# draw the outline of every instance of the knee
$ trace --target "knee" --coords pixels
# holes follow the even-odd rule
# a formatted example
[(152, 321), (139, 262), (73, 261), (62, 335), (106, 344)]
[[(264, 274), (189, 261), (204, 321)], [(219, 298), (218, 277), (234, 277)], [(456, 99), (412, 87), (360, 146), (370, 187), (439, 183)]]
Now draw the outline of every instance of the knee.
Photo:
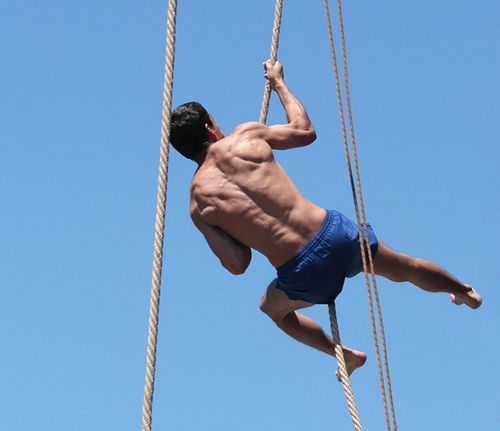
[(276, 285), (277, 280), (275, 278), (270, 284), (264, 292), (261, 298), (259, 305), (260, 310), (264, 313), (268, 315), (270, 315), (275, 307), (273, 307), (272, 300), (273, 296), (272, 292)]
[(282, 321), (282, 317), (281, 315), (276, 308), (270, 302), (267, 297), (267, 292), (265, 292), (262, 297), (260, 301), (259, 306), (260, 310), (269, 317), (277, 324)]
[(260, 301), (259, 306), (260, 310), (265, 314), (272, 318), (273, 312), (272, 308), (267, 300), (267, 292), (264, 292), (264, 293)]
[(266, 299), (266, 293), (264, 293), (260, 301), (259, 306), (260, 309), (263, 313), (268, 314), (267, 312)]

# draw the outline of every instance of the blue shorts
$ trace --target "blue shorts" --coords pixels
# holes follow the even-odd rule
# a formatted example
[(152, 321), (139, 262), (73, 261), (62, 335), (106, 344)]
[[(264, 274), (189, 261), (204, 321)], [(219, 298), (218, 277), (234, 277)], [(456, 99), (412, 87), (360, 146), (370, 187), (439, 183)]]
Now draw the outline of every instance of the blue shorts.
[[(333, 210), (328, 210), (324, 224), (315, 236), (299, 253), (286, 263), (277, 268), (278, 277), (276, 287), (285, 292), (288, 297), (293, 300), (300, 300), (315, 304), (332, 304), (341, 291), (346, 277), (352, 277), (363, 271), (362, 257), (360, 248), (358, 226), (342, 214)], [(368, 223), (368, 233), (372, 254), (374, 258), (378, 248), (377, 237)]]

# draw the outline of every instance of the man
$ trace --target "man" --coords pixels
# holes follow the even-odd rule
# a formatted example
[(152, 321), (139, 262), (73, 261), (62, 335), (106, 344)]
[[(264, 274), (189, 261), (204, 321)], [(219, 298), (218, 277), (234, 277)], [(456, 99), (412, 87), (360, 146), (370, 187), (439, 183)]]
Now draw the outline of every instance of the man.
[[(196, 162), (198, 167), (191, 184), (190, 212), (194, 223), (204, 236), (211, 249), (227, 270), (236, 275), (244, 273), (250, 262), (252, 248), (265, 255), (278, 272), (278, 278), (271, 283), (262, 297), (260, 308), (285, 332), (299, 341), (334, 356), (333, 342), (316, 322), (296, 311), (314, 304), (331, 303), (340, 292), (346, 277), (351, 277), (362, 271), (362, 265), (357, 226), (338, 212), (323, 209), (304, 198), (273, 156), (273, 150), (283, 150), (309, 145), (315, 140), (316, 134), (304, 108), (285, 85), (282, 64), (268, 61), (264, 65), (266, 78), (278, 95), (287, 115), (287, 124), (268, 127), (259, 123), (250, 122), (239, 125), (227, 138), (213, 119), (201, 105), (193, 102), (181, 106), (172, 112), (171, 143), (180, 153)], [(377, 238), (370, 226), (368, 236), (374, 259), (375, 273), (397, 282), (409, 281), (424, 290), (431, 292), (448, 292), (455, 304), (465, 304), (474, 309), (481, 305), (482, 299), (473, 288), (460, 282), (434, 263), (395, 252)], [(343, 347), (348, 373), (363, 365), (366, 359), (366, 354)]]

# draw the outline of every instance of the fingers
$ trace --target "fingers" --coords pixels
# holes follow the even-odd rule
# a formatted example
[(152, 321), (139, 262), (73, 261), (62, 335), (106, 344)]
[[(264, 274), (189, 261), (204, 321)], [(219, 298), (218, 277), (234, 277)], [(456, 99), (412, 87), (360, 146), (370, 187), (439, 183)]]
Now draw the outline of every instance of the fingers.
[(264, 61), (263, 66), (265, 70), (264, 76), (267, 80), (268, 76), (268, 72), (270, 68), (271, 70), (272, 65), (270, 60), (269, 60), (265, 62)]
[(283, 67), (279, 61), (276, 61), (273, 65), (272, 60), (267, 60), (267, 61), (263, 63), (263, 64), (265, 70), (264, 77), (267, 79), (272, 80), (278, 78), (283, 77)]
[(278, 68), (282, 67), (281, 63), (278, 61), (277, 61), (273, 64), (271, 59), (270, 59), (263, 63), (264, 68), (267, 70), (268, 70), (273, 67)]

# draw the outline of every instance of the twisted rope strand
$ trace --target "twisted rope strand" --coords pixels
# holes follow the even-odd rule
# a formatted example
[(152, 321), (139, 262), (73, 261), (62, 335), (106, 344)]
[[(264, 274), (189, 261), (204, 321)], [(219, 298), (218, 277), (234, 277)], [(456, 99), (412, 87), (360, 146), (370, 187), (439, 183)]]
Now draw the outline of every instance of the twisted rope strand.
[(161, 282), (163, 255), (163, 250), (168, 169), (171, 109), (174, 65), (175, 43), (175, 32), (177, 0), (170, 0), (168, 8), (166, 60), (164, 84), (160, 156), (159, 179), (157, 202), (157, 210), (155, 228), (154, 255), (150, 309), (147, 356), (146, 379), (143, 404), (142, 431), (151, 431), (154, 384), (156, 365), (156, 353)]
[[(357, 431), (362, 429), (358, 413), (354, 403), (354, 399), (347, 372), (345, 369), (345, 360), (341, 346), (337, 321), (336, 317), (335, 304), (329, 305), (329, 311), (332, 334), (332, 338), (335, 346), (335, 353), (337, 360), (340, 375), (349, 409), (354, 426)], [(327, 0), (325, 0), (325, 7), (332, 55), (335, 74), (338, 101), (340, 108), (342, 105), (342, 101), (340, 89), (339, 77), (334, 46), (329, 8)], [(349, 154), (347, 144), (347, 136), (343, 111), (341, 107), (340, 112), (343, 136), (347, 151), (346, 154), (348, 161), (348, 167), (355, 206), (357, 207), (357, 202), (355, 192), (355, 188)]]
[[(359, 230), (360, 240), (362, 251), (365, 277), (368, 281), (367, 285), (371, 302), (371, 291), (368, 276), (368, 268), (366, 268), (366, 257), (364, 251), (367, 249), (373, 285), (373, 289), (376, 301), (383, 351), (384, 364), (385, 370), (394, 431), (397, 431), (397, 427), (392, 392), (388, 363), (385, 333), (378, 291), (374, 269), (372, 252), (369, 246), (365, 249), (361, 229)], [(343, 52), (345, 85), (351, 135), (351, 140), (355, 165), (357, 184), (360, 206), (363, 222), (365, 237), (369, 244), (366, 218), (362, 194), (361, 184), (355, 139), (349, 87), (348, 83), (347, 60), (345, 37), (343, 22), (341, 0), (338, 0), (338, 9), (342, 43)], [(382, 389), (384, 400), (384, 407), (387, 412), (387, 408), (385, 398), (385, 390)], [(362, 226), (361, 225), (358, 214), (358, 226)], [(386, 411), (386, 422), (389, 422), (387, 413)], [(375, 329), (375, 322), (371, 324)], [(383, 388), (383, 377), (381, 383)], [(390, 426), (388, 423), (388, 428), (390, 431)]]
[[(340, 341), (340, 337), (336, 317), (335, 304), (329, 305), (331, 326), (332, 330), (333, 338), (335, 345), (335, 354), (339, 367), (339, 373), (343, 386), (352, 420), (356, 431), (362, 431), (361, 423), (358, 414), (349, 380), (344, 356)], [(276, 63), (282, 12), (283, 0), (276, 0), (275, 15), (270, 59), (272, 64)], [(266, 83), (260, 119), (260, 123), (265, 124), (267, 119), (271, 92), (271, 87), (269, 81)]]
[[(327, 16), (332, 54), (333, 59), (337, 92), (344, 142), (344, 146), (347, 162), (350, 181), (360, 237), (361, 253), (368, 295), (369, 305), (375, 349), (376, 350), (380, 381), (386, 421), (389, 431), (390, 429), (390, 424), (389, 420), (385, 390), (384, 376), (381, 361), (380, 350), (376, 328), (372, 296), (371, 292), (370, 281), (368, 277), (363, 234), (361, 236), (360, 208), (359, 209), (356, 191), (356, 187), (353, 174), (352, 166), (347, 138), (346, 128), (343, 105), (339, 80), (339, 76), (333, 39), (330, 16), (328, 10), (328, 1), (325, 0), (325, 7), (327, 11)], [(350, 116), (351, 132), (351, 138), (353, 134), (352, 120)], [(341, 30), (341, 34), (343, 29), (343, 22), (340, 14)], [(344, 62), (344, 75), (346, 72), (346, 62)]]
[[(277, 57), (282, 13), (283, 4), (283, 0), (276, 0), (275, 13), (273, 29), (272, 43), (270, 57), (271, 63), (275, 64)], [(259, 122), (265, 125), (267, 118), (271, 94), (271, 86), (268, 80), (266, 83)]]
[[(361, 211), (363, 220), (363, 225), (361, 224), (360, 215), (360, 209), (358, 205), (356, 191), (347, 141), (346, 130), (339, 80), (339, 76), (336, 59), (328, 4), (328, 0), (325, 0), (325, 4), (335, 75), (340, 114), (341, 119), (345, 150), (358, 225), (362, 258), (366, 284), (367, 286), (370, 310), (373, 332), (379, 370), (387, 429), (390, 431), (390, 424), (387, 406), (387, 397), (385, 391), (384, 376), (380, 356), (380, 352), (373, 308), (373, 303), (371, 291), (370, 281), (368, 277), (368, 269), (363, 236), (362, 231), (362, 226), (364, 227), (365, 237), (368, 238), (367, 227), (361, 189), (358, 160), (354, 136), (354, 132), (348, 82), (347, 61), (341, 4), (341, 0), (338, 0), (338, 6), (339, 18), (342, 41), (344, 65), (344, 76), (349, 117), (352, 146), (356, 172), (357, 186), (360, 202)], [(394, 427), (395, 431), (397, 430), (388, 367), (386, 346), (380, 305), (376, 283), (372, 255), (370, 247), (367, 247), (368, 255), (376, 299), (381, 331), (386, 375), (388, 380), (388, 387)]]

